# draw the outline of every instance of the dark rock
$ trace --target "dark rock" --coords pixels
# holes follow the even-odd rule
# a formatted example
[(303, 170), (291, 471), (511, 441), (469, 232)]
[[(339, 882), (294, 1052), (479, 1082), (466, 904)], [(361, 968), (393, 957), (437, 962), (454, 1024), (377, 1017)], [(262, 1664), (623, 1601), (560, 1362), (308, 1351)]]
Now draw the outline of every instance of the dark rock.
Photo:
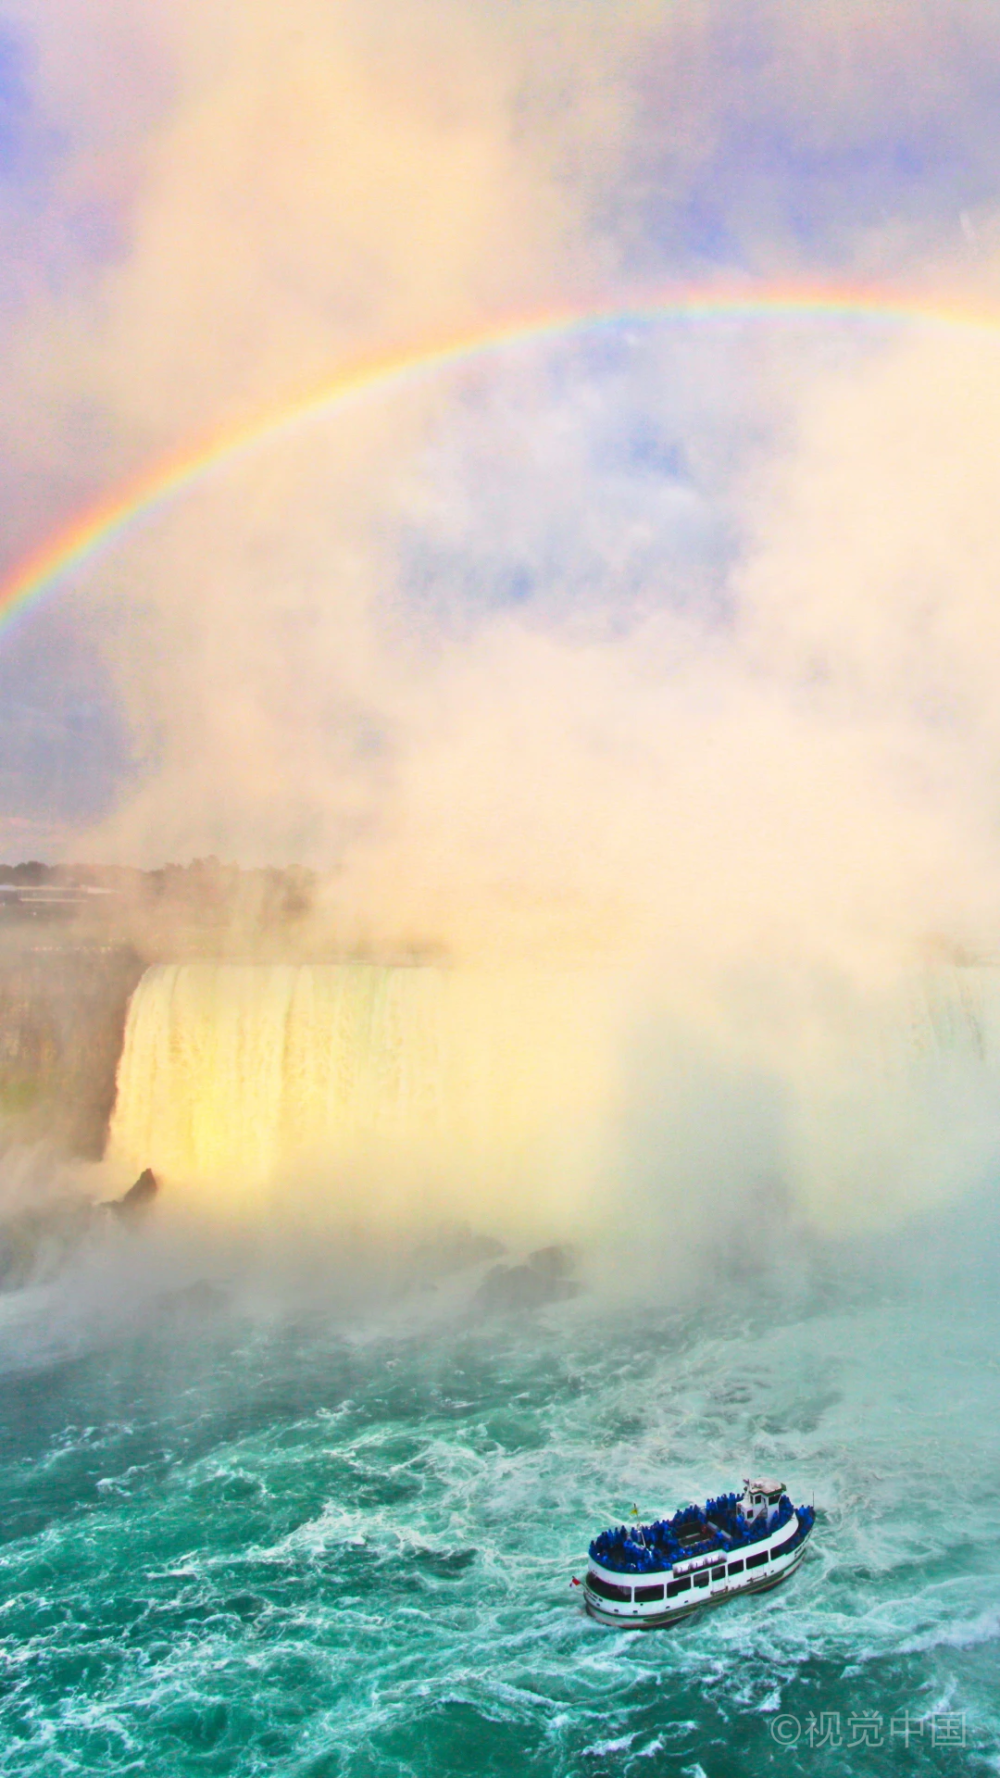
[(142, 973), (143, 963), (128, 947), (53, 943), (13, 947), (0, 919), (0, 1110), (20, 1142), (32, 1143), (43, 1139), (72, 1154), (97, 1160), (104, 1149), (129, 998)]
[(571, 1247), (562, 1245), (552, 1245), (536, 1251), (528, 1256), (527, 1265), (533, 1270), (552, 1281), (570, 1278), (575, 1264), (575, 1253)]
[(119, 1199), (110, 1202), (107, 1206), (114, 1214), (123, 1220), (130, 1221), (142, 1216), (148, 1211), (159, 1190), (158, 1181), (150, 1168), (146, 1168), (130, 1189)]
[(552, 1246), (534, 1252), (523, 1265), (493, 1267), (484, 1279), (475, 1299), (478, 1305), (490, 1311), (522, 1310), (536, 1308), (577, 1295), (581, 1286), (570, 1276), (573, 1264), (572, 1248)]

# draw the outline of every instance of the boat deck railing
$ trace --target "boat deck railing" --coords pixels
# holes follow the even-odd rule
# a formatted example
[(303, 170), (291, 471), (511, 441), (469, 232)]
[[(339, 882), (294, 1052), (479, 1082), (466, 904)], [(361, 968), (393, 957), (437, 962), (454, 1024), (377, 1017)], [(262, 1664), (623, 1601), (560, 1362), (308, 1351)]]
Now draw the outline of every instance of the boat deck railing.
[[(612, 1572), (629, 1573), (659, 1572), (671, 1568), (675, 1562), (719, 1551), (727, 1553), (764, 1540), (790, 1521), (796, 1510), (787, 1494), (782, 1497), (776, 1517), (749, 1525), (738, 1510), (738, 1496), (734, 1493), (707, 1502), (704, 1508), (693, 1506), (681, 1509), (672, 1518), (645, 1525), (611, 1527), (590, 1543), (590, 1559)], [(789, 1547), (803, 1539), (813, 1524), (812, 1508), (799, 1507), (799, 1524)]]

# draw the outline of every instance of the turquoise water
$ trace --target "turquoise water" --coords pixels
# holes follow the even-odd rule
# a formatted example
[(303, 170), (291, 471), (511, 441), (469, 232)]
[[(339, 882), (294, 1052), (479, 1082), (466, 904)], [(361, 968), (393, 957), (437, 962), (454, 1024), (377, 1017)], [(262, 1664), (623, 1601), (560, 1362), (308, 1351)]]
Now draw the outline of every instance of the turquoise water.
[[(43, 1292), (7, 1293), (0, 1386), (0, 1743), (6, 1774), (294, 1774), (298, 1778), (405, 1778), (445, 1774), (652, 1774), (962, 1772), (1000, 1770), (1000, 1311), (995, 1253), (971, 1214), (953, 1247), (945, 1224), (879, 1247), (817, 1255), (769, 1279), (706, 1278), (685, 1306), (624, 1307), (587, 1295), (527, 1316), (475, 1319), (459, 1294), (348, 1313), (330, 1300), (230, 1281), (226, 1296), (172, 1297), (133, 1288), (113, 1312), (107, 1306), (140, 1249), (91, 1258), (86, 1291), (67, 1273)], [(666, 1633), (616, 1633), (587, 1621), (574, 1588), (592, 1533), (637, 1505), (647, 1517), (736, 1484), (749, 1466), (780, 1473), (798, 1499), (815, 1497), (819, 1517), (805, 1565), (783, 1590), (727, 1604)]]

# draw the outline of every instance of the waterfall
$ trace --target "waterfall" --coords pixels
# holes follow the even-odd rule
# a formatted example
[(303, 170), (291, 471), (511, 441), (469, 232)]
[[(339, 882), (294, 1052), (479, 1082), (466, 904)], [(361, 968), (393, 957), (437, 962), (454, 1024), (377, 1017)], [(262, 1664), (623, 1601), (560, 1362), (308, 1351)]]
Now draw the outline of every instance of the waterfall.
[(360, 1216), (398, 1218), (401, 1207), (425, 1215), (478, 1215), (484, 1208), (501, 1224), (513, 1214), (545, 1226), (557, 1179), (565, 1185), (568, 1167), (579, 1187), (593, 1160), (609, 1070), (589, 989), (579, 977), (368, 965), (242, 965), (201, 963), (148, 968), (130, 1003), (107, 1156), (125, 1172), (150, 1165), (180, 1196), (243, 1213), (283, 1200)]
[(994, 964), (945, 966), (929, 969), (911, 991), (910, 1043), (917, 1052), (981, 1062), (994, 1071), (1000, 1056), (1000, 970)]
[(148, 1165), (168, 1184), (168, 1202), (227, 1219), (274, 1213), (294, 1222), (394, 1228), (457, 1220), (506, 1238), (578, 1235), (662, 1224), (675, 1244), (691, 1219), (741, 1220), (740, 1195), (746, 1181), (774, 1179), (808, 1218), (830, 1227), (907, 1211), (957, 1194), (1000, 1166), (1000, 970), (943, 967), (902, 977), (886, 994), (817, 1007), (815, 1029), (802, 1022), (767, 1049), (766, 1003), (729, 1010), (716, 1031), (689, 1018), (644, 1011), (651, 984), (623, 984), (593, 971), (338, 965), (197, 964), (150, 967), (130, 1001), (107, 1154), (124, 1185)]

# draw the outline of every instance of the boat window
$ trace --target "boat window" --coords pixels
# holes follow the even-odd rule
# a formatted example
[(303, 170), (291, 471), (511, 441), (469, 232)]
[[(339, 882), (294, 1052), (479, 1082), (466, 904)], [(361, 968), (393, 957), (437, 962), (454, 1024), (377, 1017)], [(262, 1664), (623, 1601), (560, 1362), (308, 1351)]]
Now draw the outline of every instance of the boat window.
[(587, 1577), (587, 1587), (598, 1596), (608, 1600), (631, 1602), (632, 1596), (632, 1591), (631, 1587), (605, 1581), (602, 1577), (590, 1572)]
[(768, 1559), (768, 1552), (764, 1551), (747, 1558), (746, 1563), (747, 1569), (755, 1568), (767, 1563)]
[(726, 1574), (726, 1566), (724, 1563), (711, 1569), (711, 1577), (714, 1582), (725, 1578)]
[(743, 1558), (728, 1562), (728, 1574), (731, 1576), (735, 1574), (742, 1573), (744, 1568), (744, 1563)]
[(778, 1545), (772, 1548), (771, 1555), (772, 1560), (776, 1559), (789, 1551), (795, 1543), (798, 1533), (797, 1528), (791, 1536)]
[(634, 1591), (634, 1603), (646, 1603), (663, 1600), (664, 1594), (664, 1585), (661, 1583), (657, 1585), (649, 1585), (636, 1587)]
[(672, 1581), (667, 1584), (667, 1596), (671, 1597), (690, 1589), (691, 1585), (691, 1576), (687, 1576)]
[(706, 1569), (701, 1571), (694, 1576), (694, 1585), (697, 1587), (704, 1587), (708, 1586), (710, 1579), (709, 1571)]

